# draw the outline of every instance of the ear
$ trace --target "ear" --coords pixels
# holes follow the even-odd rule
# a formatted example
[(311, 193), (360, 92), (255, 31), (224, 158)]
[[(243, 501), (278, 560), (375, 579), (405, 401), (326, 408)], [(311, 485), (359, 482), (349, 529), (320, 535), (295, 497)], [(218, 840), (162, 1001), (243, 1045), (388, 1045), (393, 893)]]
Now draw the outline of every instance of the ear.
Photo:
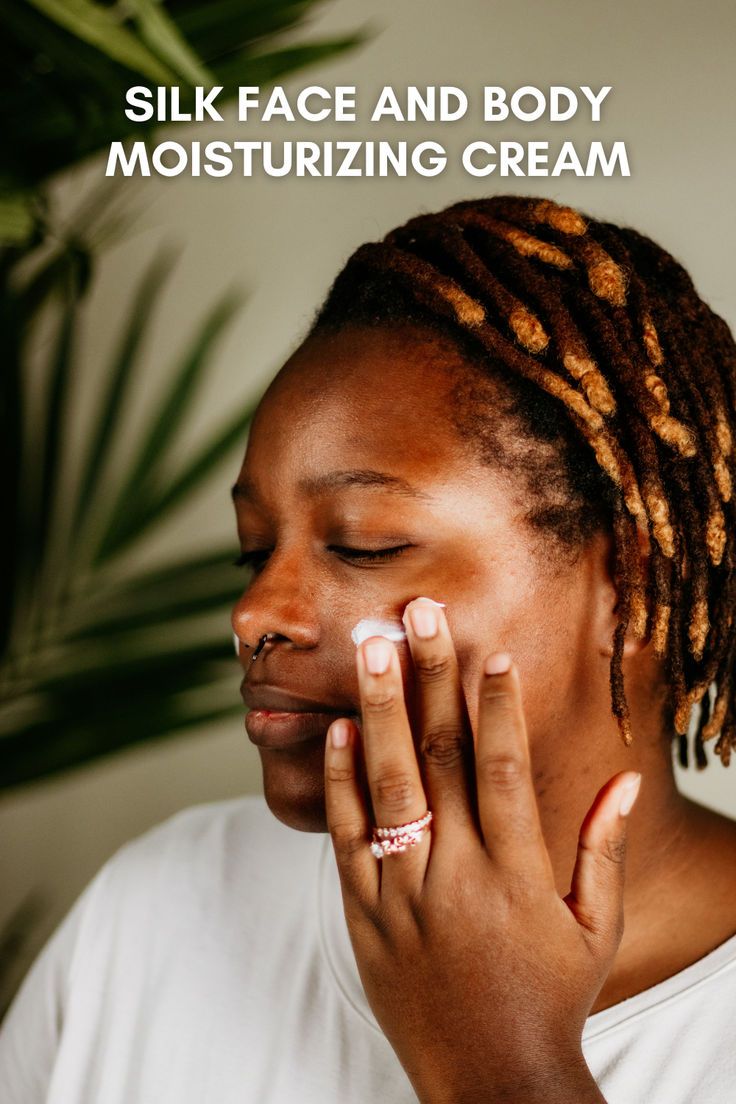
[[(595, 545), (594, 560), (596, 603), (596, 621), (595, 630), (600, 654), (608, 658), (613, 655), (613, 640), (620, 613), (620, 596), (615, 577), (615, 558), (614, 539), (612, 533), (600, 533), (594, 540)], [(642, 639), (634, 635), (630, 622), (624, 640), (623, 658), (627, 658), (640, 652), (649, 644), (650, 636), (648, 632)], [(648, 574), (649, 542), (648, 533), (637, 526), (639, 551), (642, 573)], [(649, 598), (646, 597), (648, 621), (651, 613)]]

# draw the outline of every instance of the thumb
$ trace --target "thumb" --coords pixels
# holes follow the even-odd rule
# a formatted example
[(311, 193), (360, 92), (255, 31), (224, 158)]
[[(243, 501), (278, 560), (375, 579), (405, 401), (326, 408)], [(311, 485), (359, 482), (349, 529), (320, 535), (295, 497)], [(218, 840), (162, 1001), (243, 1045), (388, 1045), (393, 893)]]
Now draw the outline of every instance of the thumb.
[(577, 919), (593, 948), (612, 954), (619, 945), (624, 930), (623, 899), (628, 816), (638, 795), (642, 775), (635, 772), (624, 772), (608, 782), (599, 792), (583, 822), (579, 836), (577, 855), (570, 891), (564, 900)]

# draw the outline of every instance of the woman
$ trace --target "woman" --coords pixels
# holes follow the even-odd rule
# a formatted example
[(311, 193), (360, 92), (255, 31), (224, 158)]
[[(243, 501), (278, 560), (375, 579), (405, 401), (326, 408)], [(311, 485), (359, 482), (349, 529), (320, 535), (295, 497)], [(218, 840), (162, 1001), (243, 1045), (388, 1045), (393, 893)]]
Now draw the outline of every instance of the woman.
[(249, 734), (261, 755), (265, 795), (187, 809), (120, 850), (90, 884), (36, 962), (11, 1009), (0, 1046), (0, 1097), (13, 1103), (475, 1101), (719, 1104), (730, 1098), (736, 1066), (729, 1035), (736, 1004), (736, 823), (679, 795), (672, 775), (672, 737), (686, 763), (689, 730), (699, 766), (709, 740), (725, 766), (736, 740), (731, 674), (735, 654), (733, 452), (736, 347), (725, 323), (699, 299), (684, 269), (649, 239), (544, 200), (500, 196), (420, 217), (356, 252), (338, 277), (308, 336), (274, 380), (258, 410), (234, 493), (243, 563), (252, 573), (233, 615)]

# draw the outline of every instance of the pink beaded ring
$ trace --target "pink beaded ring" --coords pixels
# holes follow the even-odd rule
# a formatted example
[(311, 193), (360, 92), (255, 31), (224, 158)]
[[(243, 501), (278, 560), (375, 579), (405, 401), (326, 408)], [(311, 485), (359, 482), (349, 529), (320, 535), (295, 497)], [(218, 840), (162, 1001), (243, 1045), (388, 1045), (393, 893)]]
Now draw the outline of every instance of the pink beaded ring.
[(378, 859), (382, 859), (385, 855), (398, 853), (406, 851), (408, 847), (415, 846), (421, 839), (428, 829), (433, 813), (428, 810), (421, 819), (397, 826), (373, 827), (373, 837), (370, 847), (372, 853)]

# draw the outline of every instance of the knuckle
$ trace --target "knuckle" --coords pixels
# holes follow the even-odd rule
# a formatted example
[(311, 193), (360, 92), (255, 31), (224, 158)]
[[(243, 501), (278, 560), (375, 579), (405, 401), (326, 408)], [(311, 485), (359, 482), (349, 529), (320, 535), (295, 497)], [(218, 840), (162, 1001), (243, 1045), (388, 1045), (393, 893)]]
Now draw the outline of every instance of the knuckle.
[(511, 755), (501, 754), (497, 755), (486, 755), (478, 759), (476, 768), (479, 780), (483, 784), (490, 786), (497, 790), (512, 793), (520, 789), (525, 779), (526, 765), (522, 759)]
[(330, 826), (330, 830), (336, 852), (345, 857), (350, 857), (357, 853), (367, 844), (362, 830), (352, 821), (337, 821)]
[(374, 785), (375, 794), (379, 803), (387, 809), (397, 812), (402, 812), (412, 806), (416, 797), (415, 788), (409, 776), (401, 772), (392, 772), (379, 775), (376, 779)]
[(603, 841), (601, 852), (605, 860), (616, 865), (623, 865), (626, 855), (626, 841), (622, 838), (612, 838), (608, 837)]
[(493, 706), (494, 710), (503, 712), (511, 709), (512, 699), (510, 692), (506, 689), (493, 685), (488, 685), (482, 689), (482, 701)]
[(427, 761), (439, 767), (454, 767), (463, 759), (465, 743), (461, 734), (456, 731), (448, 729), (438, 729), (429, 732), (421, 739), (420, 752)]
[(364, 704), (366, 711), (375, 716), (384, 716), (394, 714), (396, 707), (396, 699), (394, 695), (390, 693), (373, 690), (366, 694)]
[(348, 766), (337, 766), (333, 764), (328, 764), (326, 771), (326, 777), (328, 782), (338, 784), (352, 781), (355, 776), (352, 767)]
[(622, 909), (612, 915), (602, 906), (589, 905), (584, 908), (578, 906), (576, 910), (576, 917), (579, 923), (596, 938), (597, 944), (596, 953), (600, 954), (606, 944), (610, 947), (617, 947), (623, 938), (624, 930), (624, 918)]
[(416, 657), (414, 665), (420, 679), (426, 683), (432, 683), (438, 681), (444, 681), (450, 672), (451, 668), (450, 658), (446, 655), (434, 654)]

